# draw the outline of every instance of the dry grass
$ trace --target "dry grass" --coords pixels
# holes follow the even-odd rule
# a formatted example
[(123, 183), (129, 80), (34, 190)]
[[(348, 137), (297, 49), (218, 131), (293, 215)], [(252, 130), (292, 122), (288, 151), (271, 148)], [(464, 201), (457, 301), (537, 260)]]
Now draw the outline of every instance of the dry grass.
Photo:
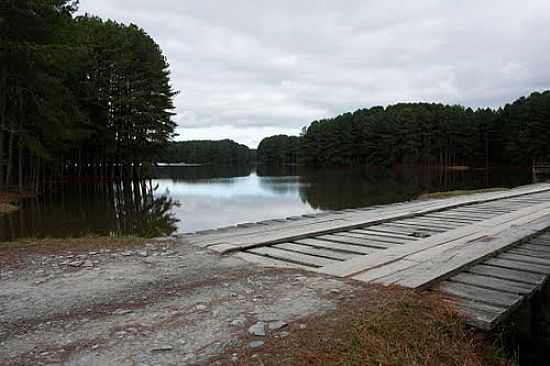
[(509, 190), (508, 188), (495, 187), (497, 188), (478, 189), (474, 190), (458, 190), (443, 192), (437, 192), (421, 194), (417, 199), (440, 199), (453, 197), (481, 193), (485, 193), (502, 191)]
[(497, 352), (482, 336), (466, 326), (460, 316), (435, 294), (419, 294), (413, 291), (396, 288), (379, 289), (376, 299), (372, 299), (372, 294), (342, 306), (335, 312), (325, 317), (309, 320), (304, 330), (291, 326), (289, 336), (280, 340), (269, 340), (264, 348), (253, 350), (243, 347), (240, 359), (234, 363), (225, 359), (221, 364), (280, 366), (285, 365), (302, 366), (313, 365), (356, 366), (363, 365), (384, 366), (388, 365), (471, 366), (511, 365), (508, 361), (500, 357)]

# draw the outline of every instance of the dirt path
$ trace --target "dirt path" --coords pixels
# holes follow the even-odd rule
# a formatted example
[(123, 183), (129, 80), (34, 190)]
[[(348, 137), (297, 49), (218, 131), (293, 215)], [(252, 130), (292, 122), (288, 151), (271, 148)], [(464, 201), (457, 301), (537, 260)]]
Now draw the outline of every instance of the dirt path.
[[(335, 309), (338, 303), (354, 298), (365, 286), (305, 272), (257, 267), (233, 257), (221, 257), (181, 242), (164, 240), (150, 242), (141, 247), (113, 249), (106, 246), (90, 250), (65, 250), (44, 252), (29, 250), (0, 254), (0, 365), (186, 365), (205, 363), (217, 357), (227, 349), (261, 349), (263, 343), (285, 337), (307, 326), (301, 321), (308, 317), (321, 315)], [(228, 355), (237, 359), (239, 354)]]

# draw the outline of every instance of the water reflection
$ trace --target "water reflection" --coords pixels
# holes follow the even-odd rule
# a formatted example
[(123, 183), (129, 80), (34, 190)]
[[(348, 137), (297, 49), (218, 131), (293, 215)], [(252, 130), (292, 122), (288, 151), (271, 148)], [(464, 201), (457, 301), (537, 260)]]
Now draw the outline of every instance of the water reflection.
[(12, 240), (21, 237), (63, 237), (80, 236), (89, 234), (100, 235), (137, 235), (145, 237), (149, 237), (172, 234), (176, 231), (178, 219), (171, 210), (179, 204), (170, 197), (155, 194), (155, 188), (150, 181), (127, 181), (108, 184), (90, 184), (66, 185), (64, 189), (25, 202), (24, 208), (11, 215), (0, 216), (0, 241)]
[(328, 210), (363, 207), (409, 200), (417, 198), (421, 193), (456, 190), (464, 190), (494, 187), (512, 187), (530, 183), (530, 172), (525, 169), (509, 169), (495, 168), (489, 172), (480, 170), (454, 171), (406, 166), (396, 169), (367, 168), (359, 169), (323, 170), (312, 171), (308, 170), (301, 171), (301, 189), (300, 196), (304, 202), (317, 209)]
[(371, 168), (353, 169), (311, 170), (294, 167), (285, 168), (249, 167), (184, 167), (156, 168), (156, 178), (147, 182), (100, 185), (69, 185), (62, 191), (27, 203), (24, 209), (12, 215), (0, 217), (0, 241), (18, 237), (43, 236), (59, 237), (80, 235), (89, 233), (107, 235), (111, 233), (153, 236), (181, 232), (190, 232), (249, 222), (320, 212), (326, 210), (353, 208), (402, 201), (416, 198), (420, 193), (461, 189), (472, 189), (497, 186), (510, 187), (529, 183), (531, 173), (527, 170), (506, 168), (488, 171), (445, 171), (414, 167), (405, 167), (391, 170)]

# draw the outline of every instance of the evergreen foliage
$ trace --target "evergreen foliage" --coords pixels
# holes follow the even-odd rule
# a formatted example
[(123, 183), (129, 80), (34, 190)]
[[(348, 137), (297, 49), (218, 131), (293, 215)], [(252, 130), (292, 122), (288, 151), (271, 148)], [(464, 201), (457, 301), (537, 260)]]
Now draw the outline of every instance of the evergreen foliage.
[(257, 155), (258, 162), (262, 164), (275, 165), (293, 165), (297, 163), (298, 156), (300, 148), (300, 138), (295, 136), (279, 135), (264, 138), (258, 146)]
[(258, 150), (259, 161), (283, 165), (289, 160), (288, 156), (304, 165), (317, 167), (359, 165), (368, 164), (389, 166), (399, 164), (419, 164), (444, 167), (461, 165), (479, 167), (502, 164), (514, 164), (529, 165), (535, 160), (550, 160), (550, 90), (521, 98), (497, 110), (489, 109), (474, 110), (462, 106), (424, 103), (403, 103), (382, 107), (378, 106), (340, 115), (334, 118), (311, 122), (300, 138), (293, 137), (298, 143), (289, 143), (290, 137), (273, 136), (263, 139)]
[(173, 163), (210, 164), (223, 165), (234, 165), (251, 163), (255, 160), (254, 151), (249, 149), (246, 145), (239, 144), (231, 140), (227, 139), (218, 141), (204, 140), (177, 142), (170, 143), (164, 153), (161, 154), (159, 159), (164, 162)]
[(71, 175), (90, 175), (106, 177), (125, 177), (139, 175), (139, 166), (148, 161), (173, 136), (175, 124), (171, 120), (175, 93), (170, 86), (168, 64), (159, 47), (143, 30), (134, 25), (125, 25), (91, 16), (73, 17), (79, 2), (66, 0), (0, 0), (0, 188), (39, 189), (44, 181)]

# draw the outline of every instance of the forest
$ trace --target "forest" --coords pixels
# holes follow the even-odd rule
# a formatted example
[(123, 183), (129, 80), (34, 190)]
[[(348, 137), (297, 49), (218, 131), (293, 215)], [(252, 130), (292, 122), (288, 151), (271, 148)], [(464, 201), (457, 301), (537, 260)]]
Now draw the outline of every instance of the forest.
[(218, 141), (208, 140), (200, 140), (176, 142), (169, 143), (162, 153), (159, 156), (159, 161), (170, 163), (214, 164), (219, 165), (230, 165), (249, 164), (256, 161), (255, 150), (250, 149), (245, 145), (227, 139)]
[(263, 139), (258, 148), (258, 161), (278, 165), (298, 163), (315, 167), (363, 165), (367, 164), (390, 166), (398, 164), (420, 164), (439, 167), (460, 166), (482, 167), (507, 164), (530, 165), (533, 160), (548, 160), (550, 156), (550, 91), (532, 93), (498, 109), (479, 109), (475, 110), (458, 105), (448, 105), (429, 103), (401, 103), (385, 107), (377, 106), (343, 114), (334, 118), (311, 122), (299, 137), (285, 136), (274, 136)]
[(126, 25), (89, 15), (76, 16), (78, 1), (60, 0), (3, 0), (0, 9), (0, 178), (0, 190), (43, 190), (44, 183), (77, 176), (90, 176), (104, 178), (134, 177), (140, 175), (142, 167), (152, 160), (174, 136), (173, 99), (176, 93), (170, 84), (169, 66), (161, 49), (145, 31), (136, 25)]

